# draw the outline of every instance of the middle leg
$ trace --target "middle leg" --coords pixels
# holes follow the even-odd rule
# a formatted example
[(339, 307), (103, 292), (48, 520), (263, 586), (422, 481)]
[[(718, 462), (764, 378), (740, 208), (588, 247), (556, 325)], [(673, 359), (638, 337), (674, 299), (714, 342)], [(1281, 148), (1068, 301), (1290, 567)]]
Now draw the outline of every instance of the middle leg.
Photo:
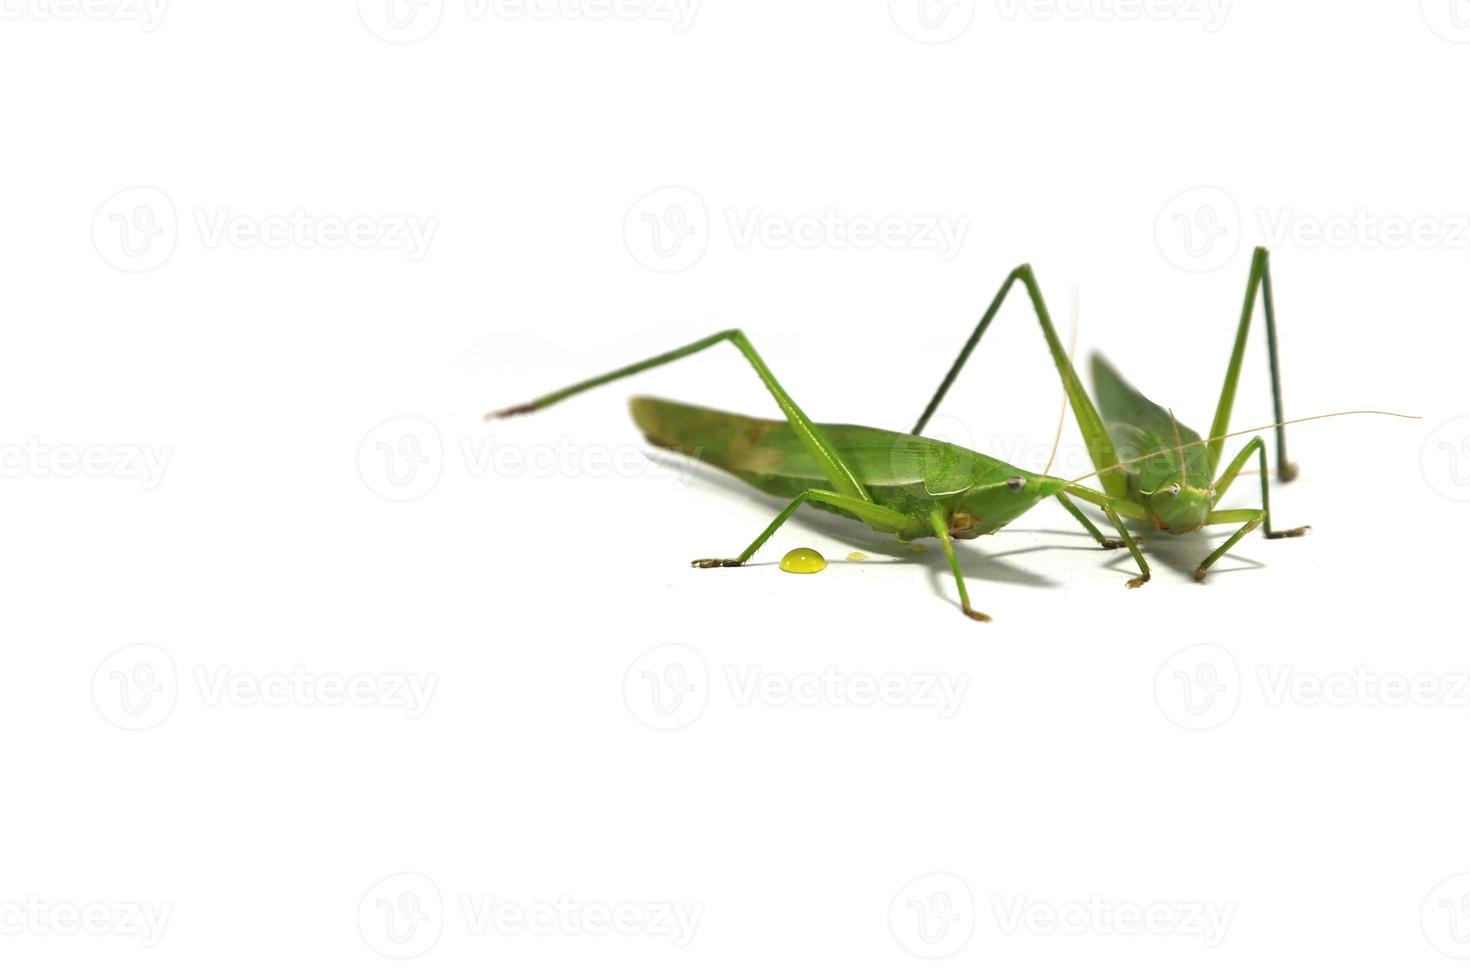
[(1125, 543), (1122, 539), (1114, 538), (1107, 538), (1099, 528), (1063, 493), (1056, 493), (1056, 500), (1079, 522), (1103, 550), (1116, 550), (1124, 547)]

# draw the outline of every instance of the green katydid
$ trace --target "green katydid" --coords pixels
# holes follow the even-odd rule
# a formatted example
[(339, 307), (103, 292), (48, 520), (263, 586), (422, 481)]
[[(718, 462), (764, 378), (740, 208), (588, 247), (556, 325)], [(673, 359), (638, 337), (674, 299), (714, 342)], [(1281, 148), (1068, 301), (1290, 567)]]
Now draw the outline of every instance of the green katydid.
[[(1208, 439), (1203, 439), (1129, 385), (1107, 361), (1095, 355), (1092, 362), (1097, 407), (1089, 398), (1059, 340), (1030, 266), (1022, 265), (1010, 274), (912, 431), (921, 433), (1017, 281), (1025, 285), (1105, 493), (1115, 513), (1129, 519), (1152, 522), (1157, 528), (1173, 534), (1189, 533), (1208, 525), (1241, 524), (1239, 529), (1200, 563), (1194, 576), (1201, 582), (1212, 565), (1259, 526), (1270, 539), (1303, 536), (1309, 527), (1273, 531), (1264, 440), (1257, 435), (1217, 474), (1257, 298), (1261, 297), (1264, 307), (1280, 479), (1285, 483), (1296, 476), (1296, 466), (1287, 460), (1278, 358), (1275, 314), (1268, 252), (1259, 247), (1254, 254), (1243, 308), (1225, 380)], [(1215, 501), (1222, 497), (1254, 454), (1260, 461), (1261, 508), (1215, 511)], [(1153, 461), (1147, 468), (1136, 465), (1141, 458)]]

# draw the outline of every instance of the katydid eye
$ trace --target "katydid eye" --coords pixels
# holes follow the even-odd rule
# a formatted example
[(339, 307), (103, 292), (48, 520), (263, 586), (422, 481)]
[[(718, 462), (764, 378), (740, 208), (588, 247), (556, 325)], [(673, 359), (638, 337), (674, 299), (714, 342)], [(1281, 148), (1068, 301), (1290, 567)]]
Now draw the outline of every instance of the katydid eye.
[(1007, 486), (1009, 490), (1019, 492), (1026, 486), (1026, 480), (1021, 477), (1012, 477), (1007, 482)]

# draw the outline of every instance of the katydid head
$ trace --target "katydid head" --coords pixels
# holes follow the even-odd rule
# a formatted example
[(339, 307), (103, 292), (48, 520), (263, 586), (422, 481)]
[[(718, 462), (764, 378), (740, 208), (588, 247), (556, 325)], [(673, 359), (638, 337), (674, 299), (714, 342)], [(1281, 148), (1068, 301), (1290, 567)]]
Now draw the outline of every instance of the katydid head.
[(1209, 474), (1205, 471), (1204, 456), (1199, 447), (1187, 446), (1171, 409), (1169, 415), (1173, 430), (1175, 444), (1172, 451), (1162, 453), (1138, 468), (1134, 476), (1136, 490), (1152, 522), (1160, 529), (1173, 533), (1189, 533), (1204, 525), (1213, 510), (1216, 493)]
[(985, 473), (987, 479), (958, 494), (948, 502), (947, 514), (950, 534), (957, 539), (966, 540), (993, 533), (1027, 512), (1040, 501), (1068, 486), (1064, 481), (1017, 471), (997, 481), (994, 469)]
[(1192, 486), (1180, 479), (1162, 484), (1152, 490), (1139, 489), (1139, 494), (1151, 520), (1160, 529), (1173, 533), (1185, 533), (1196, 530), (1204, 524), (1213, 510), (1215, 494), (1213, 486)]
[(950, 537), (966, 540), (993, 533), (1024, 513), (1046, 495), (1034, 492), (1038, 481), (1063, 486), (1062, 481), (1041, 477), (998, 460), (963, 448), (919, 437), (903, 437), (896, 441), (892, 456), (898, 466), (907, 471), (917, 470), (921, 484), (921, 500), (926, 509), (937, 503), (945, 516)]

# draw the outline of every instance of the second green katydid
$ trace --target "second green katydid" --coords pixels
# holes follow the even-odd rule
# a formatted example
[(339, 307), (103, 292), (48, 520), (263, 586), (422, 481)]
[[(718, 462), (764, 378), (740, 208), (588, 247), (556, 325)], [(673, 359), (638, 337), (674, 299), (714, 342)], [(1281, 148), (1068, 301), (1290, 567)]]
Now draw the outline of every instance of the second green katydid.
[[(1294, 478), (1297, 468), (1287, 460), (1277, 347), (1276, 323), (1268, 252), (1262, 247), (1254, 254), (1244, 305), (1209, 438), (1203, 439), (1128, 384), (1106, 360), (1095, 356), (1092, 363), (1097, 406), (1089, 399), (1054, 329), (1031, 267), (1022, 265), (1010, 274), (912, 431), (921, 433), (996, 315), (1013, 285), (1019, 281), (1026, 288), (1112, 511), (1176, 535), (1196, 531), (1205, 526), (1240, 524), (1239, 529), (1200, 563), (1194, 575), (1201, 582), (1212, 565), (1257, 527), (1272, 539), (1304, 536), (1309, 527), (1273, 530), (1265, 443), (1257, 435), (1217, 474), (1231, 416), (1251, 322), (1258, 295), (1264, 306), (1277, 445), (1278, 471), (1283, 482)], [(1216, 510), (1216, 501), (1224, 495), (1254, 454), (1260, 459), (1260, 508)]]

